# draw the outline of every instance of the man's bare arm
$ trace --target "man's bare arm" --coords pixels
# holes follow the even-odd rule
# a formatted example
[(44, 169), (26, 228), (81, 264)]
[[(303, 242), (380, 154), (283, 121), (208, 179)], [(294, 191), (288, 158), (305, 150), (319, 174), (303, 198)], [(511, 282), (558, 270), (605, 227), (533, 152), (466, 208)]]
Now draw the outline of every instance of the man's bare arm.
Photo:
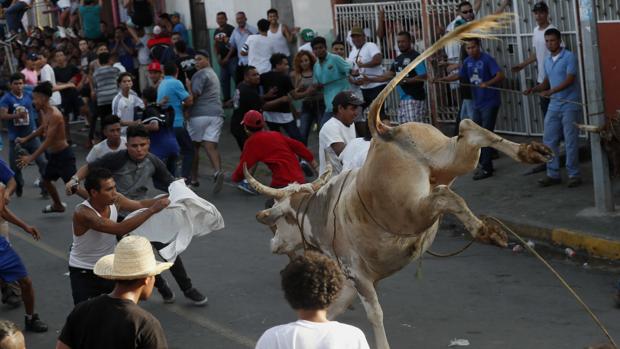
[(337, 143), (332, 143), (330, 146), (338, 156), (340, 155), (345, 148), (346, 146), (346, 144), (342, 142), (335, 142)]
[(130, 199), (119, 193), (118, 195), (117, 204), (121, 211), (135, 211), (140, 209), (152, 207), (157, 201), (166, 199), (168, 195), (155, 198), (142, 200), (134, 200)]

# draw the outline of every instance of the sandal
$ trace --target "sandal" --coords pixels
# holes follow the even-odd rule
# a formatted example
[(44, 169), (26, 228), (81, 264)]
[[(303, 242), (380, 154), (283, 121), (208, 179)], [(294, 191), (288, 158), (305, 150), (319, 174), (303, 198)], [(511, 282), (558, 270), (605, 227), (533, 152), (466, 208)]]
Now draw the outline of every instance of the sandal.
[(51, 205), (53, 204), (49, 204), (43, 208), (42, 213), (46, 214), (49, 213), (62, 213), (64, 212), (66, 208), (66, 204), (65, 203), (61, 203), (63, 207), (63, 209), (61, 210), (56, 209)]

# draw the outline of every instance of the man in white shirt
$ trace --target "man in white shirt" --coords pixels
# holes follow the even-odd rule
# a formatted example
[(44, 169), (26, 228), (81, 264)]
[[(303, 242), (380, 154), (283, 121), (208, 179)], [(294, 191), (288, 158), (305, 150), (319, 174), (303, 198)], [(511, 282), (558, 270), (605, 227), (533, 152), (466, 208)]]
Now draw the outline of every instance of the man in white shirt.
[(115, 115), (108, 115), (102, 119), (101, 125), (103, 134), (105, 139), (92, 147), (86, 158), (86, 163), (91, 163), (97, 160), (107, 154), (113, 152), (124, 150), (126, 149), (126, 138), (121, 135), (121, 121), (119, 117)]
[(133, 84), (133, 76), (129, 73), (125, 72), (120, 74), (117, 80), (119, 91), (112, 101), (112, 115), (117, 115), (120, 119), (121, 127), (121, 134), (125, 135), (127, 126), (141, 123), (141, 120), (135, 121), (135, 109), (138, 108), (144, 109), (145, 107), (144, 103), (140, 97), (132, 90)]
[[(354, 45), (349, 55), (349, 61), (354, 63), (352, 72), (352, 76), (358, 76), (360, 77), (350, 82), (360, 87), (364, 101), (363, 108), (367, 108), (383, 89), (387, 82), (373, 82), (369, 81), (370, 78), (383, 76), (385, 72), (382, 64), (383, 56), (378, 46), (371, 42), (367, 42), (365, 34), (361, 27), (353, 27), (351, 30), (351, 38)], [(355, 126), (356, 130), (360, 136), (367, 136), (369, 132), (366, 120), (364, 113), (361, 113), (355, 121)], [(383, 107), (380, 112), (384, 115)]]
[(271, 70), (270, 58), (276, 51), (273, 45), (273, 41), (267, 37), (267, 33), (269, 29), (270, 23), (267, 19), (260, 19), (257, 24), (259, 33), (254, 35), (250, 35), (244, 45), (240, 54), (248, 57), (249, 66), (254, 66), (260, 74), (268, 72)]
[[(323, 173), (328, 160), (336, 168), (340, 168), (340, 156), (348, 143), (352, 140), (356, 138), (356, 133), (353, 125), (353, 121), (357, 115), (359, 107), (364, 103), (350, 91), (344, 91), (339, 93), (334, 97), (333, 104), (333, 108), (334, 116), (324, 124), (319, 133), (319, 154), (320, 166), (319, 173)], [(330, 159), (326, 159), (326, 151), (329, 155)]]
[(39, 55), (39, 59), (38, 66), (42, 68), (40, 68), (40, 77), (39, 82), (43, 82), (48, 81), (52, 84), (52, 89), (53, 91), (52, 96), (50, 99), (50, 104), (55, 107), (60, 108), (61, 102), (61, 96), (59, 91), (68, 88), (76, 88), (75, 84), (70, 82), (66, 83), (57, 84), (56, 81), (54, 70), (48, 62), (48, 58), (43, 55)]
[(357, 169), (362, 167), (366, 160), (370, 145), (371, 137), (366, 137), (364, 138), (356, 138), (349, 142), (341, 154), (342, 167), (342, 171)]
[(308, 252), (302, 256), (298, 256), (289, 263), (281, 273), (282, 281), (282, 286), (286, 299), (292, 308), (297, 312), (298, 320), (290, 323), (270, 328), (261, 336), (256, 345), (255, 349), (280, 349), (295, 348), (302, 349), (306, 348), (321, 349), (368, 349), (369, 345), (363, 332), (356, 327), (327, 319), (327, 309), (336, 298), (343, 285), (343, 276), (335, 261), (317, 252)]

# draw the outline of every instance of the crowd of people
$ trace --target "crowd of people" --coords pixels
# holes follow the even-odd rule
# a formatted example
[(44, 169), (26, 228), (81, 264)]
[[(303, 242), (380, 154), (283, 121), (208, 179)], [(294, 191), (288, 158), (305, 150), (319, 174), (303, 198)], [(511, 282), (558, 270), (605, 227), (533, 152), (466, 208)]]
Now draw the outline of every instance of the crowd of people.
[[(42, 213), (61, 213), (67, 209), (54, 183), (62, 178), (67, 196), (77, 194), (86, 199), (73, 212), (73, 242), (69, 258), (69, 273), (74, 307), (61, 333), (57, 348), (129, 347), (139, 339), (145, 347), (166, 347), (163, 330), (157, 319), (137, 306), (138, 301), (149, 298), (155, 286), (166, 303), (175, 302), (175, 294), (159, 272), (169, 268), (184, 296), (197, 305), (204, 305), (208, 298), (194, 287), (179, 256), (173, 263), (156, 264), (152, 250), (164, 249), (165, 244), (124, 236), (168, 205), (168, 198), (146, 199), (150, 183), (163, 192), (177, 177), (193, 188), (200, 186), (200, 151), (203, 147), (213, 169), (210, 179), (213, 194), (221, 191), (225, 176), (218, 145), (224, 125), (225, 109), (233, 108), (229, 129), (240, 150), (240, 161), (231, 178), (243, 192), (257, 194), (243, 178), (243, 165), (252, 171), (260, 161), (272, 171), (272, 187), (285, 187), (322, 173), (328, 164), (337, 172), (362, 166), (371, 143), (366, 110), (388, 82), (421, 54), (415, 50), (415, 36), (409, 31), (394, 33), (399, 54), (386, 70), (380, 46), (370, 41), (362, 27), (352, 27), (347, 36), (330, 43), (310, 29), (291, 28), (280, 22), (277, 9), (270, 9), (254, 28), (241, 11), (235, 14), (236, 27), (229, 24), (226, 12), (217, 13), (213, 58), (206, 49), (193, 48), (179, 13), (157, 15), (151, 0), (131, 0), (123, 2), (130, 20), (110, 30), (101, 17), (102, 0), (58, 1), (49, 4), (60, 13), (58, 28), (23, 28), (20, 20), (32, 1), (19, 0), (11, 2), (5, 12), (8, 28), (4, 41), (13, 46), (12, 64), (18, 71), (4, 73), (8, 88), (0, 100), (0, 117), (8, 128), (9, 162), (0, 161), (0, 212), (3, 220), (13, 223), (38, 239), (39, 231), (17, 217), (7, 206), (11, 195), (22, 196), (25, 186), (22, 172), (31, 163), (36, 163), (41, 195), (52, 199)], [(569, 188), (580, 184), (577, 151), (577, 130), (572, 126), (579, 116), (578, 60), (562, 45), (561, 34), (549, 21), (547, 4), (539, 2), (532, 9), (538, 25), (534, 32), (534, 54), (511, 70), (515, 73), (537, 61), (538, 84), (523, 93), (539, 93), (545, 118), (544, 142), (558, 154), (559, 142), (565, 141)], [(428, 115), (426, 88), (427, 83), (459, 81), (461, 92), (460, 119), (469, 118), (493, 132), (501, 103), (500, 92), (489, 87), (498, 86), (506, 75), (477, 38), (445, 48), (447, 76), (429, 81), (426, 64), (421, 63), (398, 84), (399, 104), (395, 123), (422, 122)], [(286, 298), (299, 315), (297, 322), (269, 330), (260, 338), (257, 348), (293, 347), (292, 340), (307, 344), (322, 337), (327, 347), (369, 347), (361, 331), (326, 319), (326, 310), (341, 286), (338, 267), (323, 257), (310, 254), (291, 261), (281, 276)], [(47, 327), (34, 310), (34, 287), (22, 262), (4, 234), (0, 239), (0, 277), (3, 291), (2, 302), (17, 305), (24, 301), (26, 331), (45, 332)], [(88, 134), (86, 164), (78, 169), (70, 123), (80, 118), (86, 122)], [(459, 3), (459, 14), (445, 30), (449, 31), (474, 19), (480, 4)], [(493, 150), (484, 148), (474, 181), (493, 176)], [(542, 187), (560, 183), (559, 156), (554, 157), (539, 183)], [(4, 324), (0, 345), (6, 340), (23, 341), (9, 325)], [(315, 128), (318, 132), (318, 147), (314, 153), (308, 147)], [(86, 331), (103, 323), (116, 325), (101, 331)], [(298, 39), (300, 45), (295, 55), (289, 48)], [(219, 63), (219, 74), (211, 67), (214, 58)], [(142, 332), (125, 331), (138, 325)], [(350, 42), (351, 50), (347, 56), (345, 42)], [(124, 217), (142, 208), (141, 214)]]

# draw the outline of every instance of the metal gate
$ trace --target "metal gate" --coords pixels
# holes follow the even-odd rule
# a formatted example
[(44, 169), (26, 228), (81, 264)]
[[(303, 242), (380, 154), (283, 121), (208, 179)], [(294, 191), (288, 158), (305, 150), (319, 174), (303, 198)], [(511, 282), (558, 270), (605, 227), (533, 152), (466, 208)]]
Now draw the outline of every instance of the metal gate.
[[(384, 55), (384, 63), (387, 67), (395, 59), (394, 36), (399, 30), (408, 30), (416, 40), (416, 50), (426, 49), (426, 43), (434, 42), (443, 35), (447, 26), (456, 16), (456, 7), (462, 0), (414, 0), (406, 1), (335, 5), (336, 34), (344, 40), (351, 27), (356, 25), (364, 28), (369, 41), (377, 42)], [(497, 33), (499, 40), (485, 40), (482, 48), (496, 59), (506, 76), (500, 87), (517, 91), (521, 91), (535, 84), (537, 67), (531, 65), (519, 73), (512, 73), (510, 68), (522, 61), (532, 53), (532, 32), (536, 25), (531, 12), (535, 0), (513, 1), (510, 10), (518, 15), (509, 28)], [(541, 135), (543, 131), (543, 118), (537, 97), (502, 92), (502, 105), (495, 128), (499, 132), (524, 135)], [(548, 1), (551, 22), (563, 33), (563, 40), (567, 48), (576, 53), (581, 67), (581, 49), (579, 44), (577, 11), (577, 0)], [(460, 102), (458, 90), (442, 84), (427, 84), (429, 106), (435, 122), (455, 122)], [(425, 63), (430, 76), (445, 76), (445, 52), (440, 52)], [(495, 12), (499, 1), (483, 0), (477, 19)], [(389, 115), (393, 115), (397, 102), (397, 96), (391, 96), (387, 106)], [(586, 96), (583, 90), (583, 77), (581, 75), (582, 95)], [(380, 26), (385, 34), (380, 36)]]

